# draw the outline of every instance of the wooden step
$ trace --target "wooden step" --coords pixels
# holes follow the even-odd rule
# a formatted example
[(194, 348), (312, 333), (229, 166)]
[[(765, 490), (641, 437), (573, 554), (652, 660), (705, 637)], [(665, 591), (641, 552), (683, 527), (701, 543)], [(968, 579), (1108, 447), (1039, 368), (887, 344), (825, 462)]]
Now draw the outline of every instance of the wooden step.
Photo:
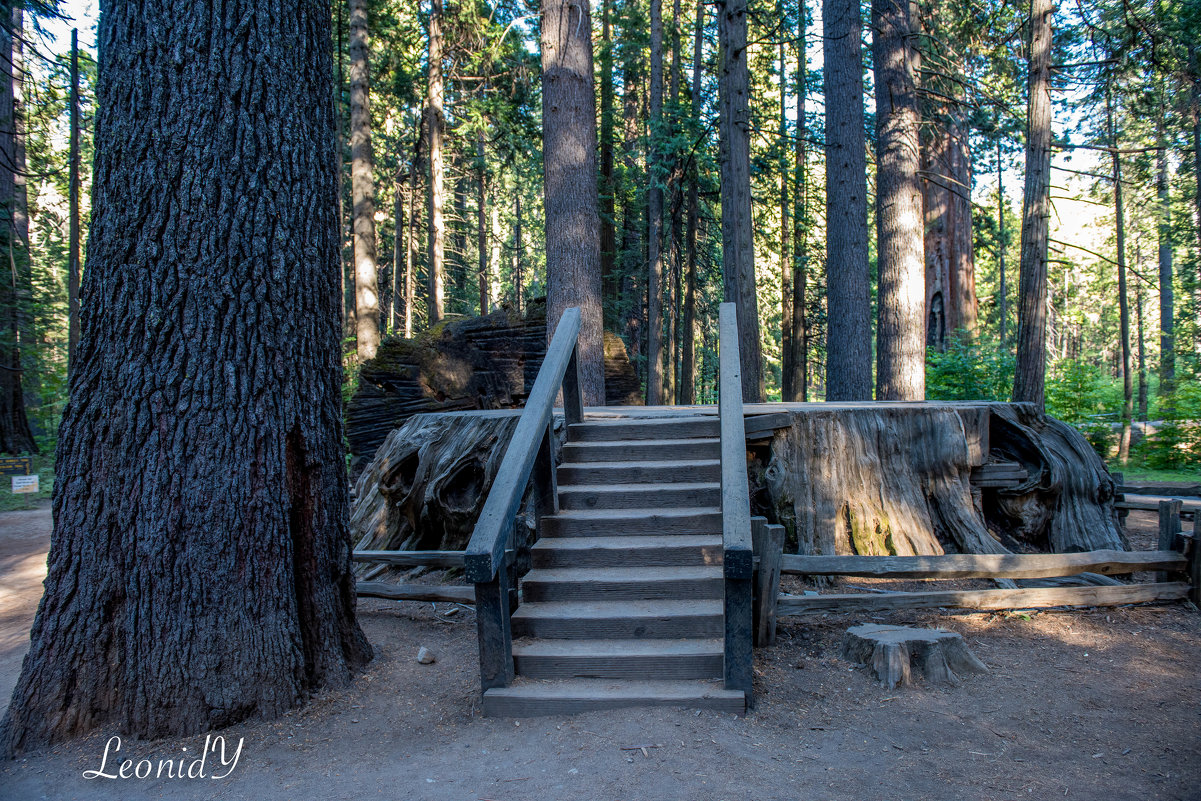
[(555, 515), (542, 518), (540, 522), (544, 537), (633, 536), (650, 535), (694, 535), (720, 533), (722, 529), (722, 516), (719, 508), (710, 507), (691, 509), (610, 509), (561, 511)]
[(587, 421), (569, 426), (568, 439), (572, 442), (587, 442), (629, 440), (652, 440), (698, 438), (715, 438), (719, 436), (719, 421), (717, 415), (698, 415), (685, 417), (624, 419), (612, 421)]
[(679, 639), (575, 640), (553, 639), (549, 640), (529, 640), (514, 642), (512, 650), (516, 674), (531, 678), (642, 678), (653, 676), (657, 679), (685, 679), (722, 678), (724, 648), (722, 639)]
[(724, 633), (723, 599), (704, 599), (637, 601), (550, 602), (521, 604), (512, 616), (512, 633), (514, 637), (528, 637), (569, 639), (719, 637)]
[(509, 717), (524, 717), (573, 714), (591, 711), (640, 706), (697, 708), (737, 714), (745, 713), (745, 696), (741, 691), (725, 690), (720, 681), (645, 681), (602, 679), (572, 679), (552, 681), (518, 679), (508, 687), (491, 689), (485, 692), (483, 698), (483, 713), (488, 716)]
[(642, 567), (555, 569), (535, 569), (527, 573), (521, 584), (523, 602), (680, 599), (721, 598), (724, 592), (724, 579), (721, 565), (697, 567)]
[(567, 442), (563, 448), (562, 461), (571, 463), (659, 461), (669, 457), (675, 459), (720, 459), (720, 438), (686, 438), (680, 439)]
[(646, 484), (581, 485), (559, 487), (560, 508), (571, 510), (596, 509), (641, 508), (716, 507), (720, 505), (720, 482), (680, 482), (676, 483)]
[(713, 482), (720, 480), (720, 459), (705, 459), (701, 460), (680, 460), (627, 462), (562, 463), (556, 470), (556, 476), (560, 485), (639, 483)]
[(532, 548), (533, 568), (680, 566), (718, 565), (722, 563), (722, 536), (715, 534), (705, 535), (672, 535), (624, 537), (565, 537), (540, 539)]

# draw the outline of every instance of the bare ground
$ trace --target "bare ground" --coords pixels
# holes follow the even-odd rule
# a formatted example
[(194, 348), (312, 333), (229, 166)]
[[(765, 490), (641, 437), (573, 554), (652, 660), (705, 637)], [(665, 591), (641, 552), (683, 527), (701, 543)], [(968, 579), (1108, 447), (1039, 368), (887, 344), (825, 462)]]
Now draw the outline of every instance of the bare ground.
[[(109, 731), (0, 765), (0, 799), (362, 799), (589, 799), (806, 799), (1133, 799), (1201, 799), (1201, 615), (1183, 605), (1032, 614), (893, 614), (887, 621), (943, 626), (961, 632), (992, 671), (951, 688), (923, 686), (887, 691), (838, 656), (842, 631), (872, 615), (784, 619), (778, 646), (756, 654), (758, 708), (745, 718), (688, 710), (628, 710), (518, 721), (479, 717), (474, 621), (469, 607), (447, 616), (448, 605), (369, 601), (361, 604), (360, 617), (378, 657), (350, 688), (325, 693), (281, 721), (243, 724), (220, 732), (233, 746), (244, 737), (243, 752), (231, 776), (223, 779), (84, 780), (81, 772), (98, 769)], [(0, 690), (7, 696), (16, 678), (40, 586), (49, 527), (49, 511), (0, 515)], [(202, 737), (123, 744), (123, 756), (155, 761), (197, 754), (206, 740)], [(1154, 537), (1154, 515), (1131, 514), (1137, 548)], [(438, 654), (435, 665), (419, 666), (414, 656), (422, 644)]]

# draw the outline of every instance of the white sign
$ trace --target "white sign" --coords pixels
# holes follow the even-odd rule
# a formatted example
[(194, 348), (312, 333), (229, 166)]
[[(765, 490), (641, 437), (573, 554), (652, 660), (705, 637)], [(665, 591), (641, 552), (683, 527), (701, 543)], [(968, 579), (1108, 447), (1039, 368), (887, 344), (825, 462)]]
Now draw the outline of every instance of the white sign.
[(34, 475), (12, 476), (12, 493), (16, 494), (27, 493), (39, 493), (39, 475), (35, 474)]

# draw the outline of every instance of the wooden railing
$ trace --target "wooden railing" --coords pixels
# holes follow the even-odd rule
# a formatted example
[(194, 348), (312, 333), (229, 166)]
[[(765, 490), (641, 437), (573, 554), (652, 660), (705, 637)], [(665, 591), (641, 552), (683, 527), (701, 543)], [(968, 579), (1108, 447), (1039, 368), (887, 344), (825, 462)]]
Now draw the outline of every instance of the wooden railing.
[(752, 604), (753, 552), (746, 456), (746, 445), (737, 322), (734, 303), (723, 303), (719, 313), (719, 407), (721, 450), (721, 508), (723, 523), (723, 559), (725, 583), (725, 604), (724, 617), (725, 635), (724, 679), (726, 689), (745, 691), (748, 708), (753, 706), (752, 687), (752, 645), (753, 627)]
[(555, 484), (553, 410), (556, 398), (562, 388), (567, 426), (583, 420), (583, 405), (579, 382), (577, 350), (581, 311), (572, 306), (563, 313), (472, 534), (464, 556), (466, 579), (474, 584), (480, 656), (481, 683), (484, 690), (506, 686), (514, 678), (510, 616), (516, 604), (516, 576), (512, 574), (515, 520), (528, 484), (534, 480), (538, 495), (536, 515), (553, 514), (557, 502)]

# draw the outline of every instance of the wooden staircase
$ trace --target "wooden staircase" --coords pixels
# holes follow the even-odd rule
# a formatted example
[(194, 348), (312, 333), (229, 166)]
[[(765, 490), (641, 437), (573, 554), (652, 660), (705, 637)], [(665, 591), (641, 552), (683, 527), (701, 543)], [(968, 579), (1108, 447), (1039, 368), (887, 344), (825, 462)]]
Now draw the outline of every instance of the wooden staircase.
[(511, 619), (514, 682), (484, 691), (484, 714), (511, 716), (560, 714), (628, 706), (686, 706), (742, 713), (746, 706), (745, 692), (724, 687), (724, 595), (719, 422), (715, 415), (582, 422), (571, 425), (557, 470), (558, 510), (540, 518), (541, 537), (532, 549), (532, 568), (520, 583), (520, 604)]

